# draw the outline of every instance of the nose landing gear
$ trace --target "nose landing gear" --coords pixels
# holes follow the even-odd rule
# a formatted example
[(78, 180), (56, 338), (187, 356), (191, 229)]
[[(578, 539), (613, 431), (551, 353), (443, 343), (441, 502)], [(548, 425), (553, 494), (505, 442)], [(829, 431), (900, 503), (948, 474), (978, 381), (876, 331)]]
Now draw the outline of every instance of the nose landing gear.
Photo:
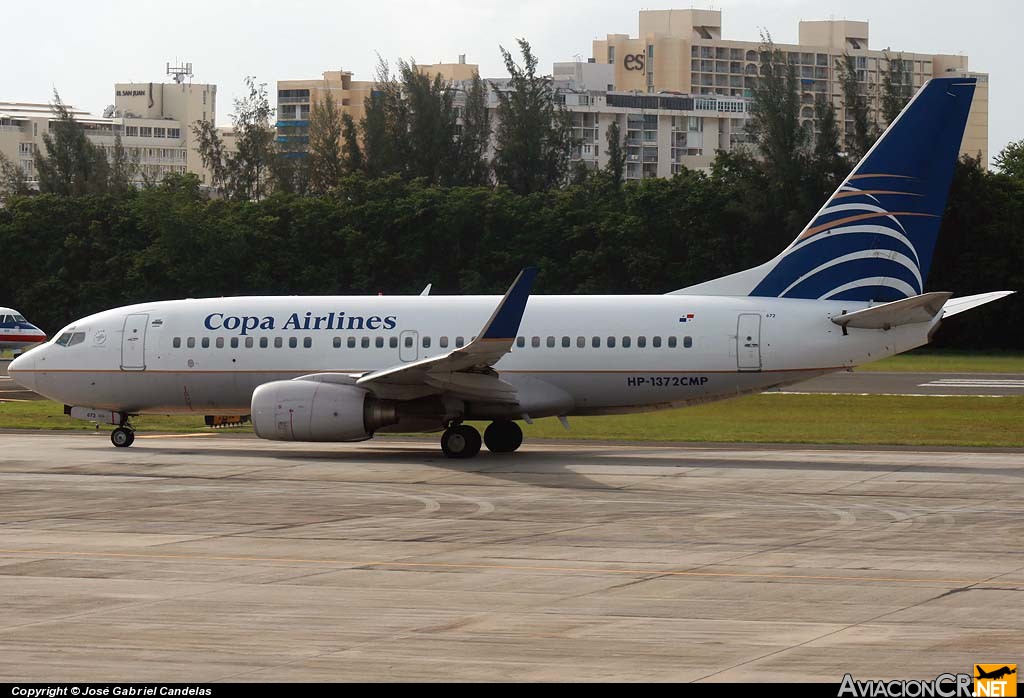
[(131, 446), (134, 441), (135, 437), (134, 429), (127, 425), (118, 427), (111, 432), (111, 441), (114, 446), (120, 448), (126, 448)]

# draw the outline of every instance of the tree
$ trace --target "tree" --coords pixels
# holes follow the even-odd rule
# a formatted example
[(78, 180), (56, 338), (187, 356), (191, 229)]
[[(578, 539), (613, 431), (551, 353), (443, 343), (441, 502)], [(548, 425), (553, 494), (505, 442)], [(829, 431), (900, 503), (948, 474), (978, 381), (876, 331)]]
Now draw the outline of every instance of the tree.
[(269, 190), (269, 178), (275, 155), (274, 133), (270, 125), (270, 118), (273, 112), (268, 99), (266, 83), (256, 83), (254, 77), (248, 75), (245, 79), (248, 95), (235, 99), (232, 117), (236, 138), (237, 152), (229, 158), (234, 197), (259, 201)]
[(835, 190), (847, 174), (848, 166), (840, 152), (840, 138), (834, 105), (825, 96), (819, 96), (815, 104), (816, 137), (811, 159), (812, 167), (812, 196), (819, 197), (822, 201)]
[(791, 185), (798, 181), (803, 164), (807, 142), (807, 135), (800, 123), (800, 107), (798, 85), (795, 66), (787, 62), (783, 52), (774, 46), (770, 34), (762, 34), (762, 42), (759, 49), (761, 74), (752, 91), (751, 116), (748, 132), (755, 137), (759, 149), (769, 167), (778, 172), (780, 181)]
[(497, 180), (521, 195), (544, 190), (564, 183), (568, 174), (573, 141), (570, 114), (556, 103), (557, 93), (552, 87), (550, 78), (536, 75), (537, 61), (527, 40), (518, 39), (524, 65), (519, 66), (507, 50), (500, 47), (510, 78), (506, 90), (491, 84), (497, 94), (499, 123), (496, 130), (494, 168)]
[(392, 174), (405, 174), (407, 146), (409, 135), (409, 115), (407, 106), (403, 97), (401, 84), (384, 59), (380, 58), (378, 63), (374, 88), (365, 100), (365, 113), (360, 125), (362, 136), (362, 152), (366, 170), (372, 177), (380, 177)]
[(625, 153), (622, 146), (622, 137), (619, 122), (617, 117), (615, 117), (606, 132), (608, 160), (605, 170), (616, 187), (621, 185), (625, 168)]
[(342, 135), (343, 139), (342, 154), (342, 170), (349, 174), (363, 171), (365, 166), (362, 149), (359, 142), (358, 126), (350, 113), (346, 112), (342, 114)]
[(909, 101), (912, 90), (911, 76), (907, 69), (901, 53), (897, 54), (897, 58), (892, 58), (886, 50), (884, 56), (888, 64), (888, 70), (883, 74), (882, 85), (882, 113), (886, 123), (892, 123)]
[(486, 88), (478, 73), (474, 73), (473, 77), (465, 91), (465, 100), (461, 114), (461, 123), (457, 127), (456, 152), (453, 183), (468, 185), (487, 185), (490, 181), (490, 164), (487, 158), (491, 132), (490, 115), (488, 110)]
[(10, 161), (4, 154), (0, 153), (0, 203), (13, 196), (20, 196), (32, 194), (32, 190), (22, 169)]
[(136, 152), (130, 155), (124, 146), (119, 132), (115, 137), (109, 160), (109, 180), (108, 187), (111, 192), (122, 193), (129, 191), (140, 178), (140, 171), (139, 156)]
[(85, 130), (62, 101), (56, 89), (52, 109), (56, 119), (51, 121), (50, 132), (43, 135), (43, 149), (34, 153), (40, 192), (74, 196), (107, 191), (109, 166), (103, 149), (91, 143), (85, 134)]
[[(859, 160), (870, 149), (877, 137), (875, 125), (871, 123), (869, 115), (868, 97), (860, 88), (855, 61), (853, 57), (845, 53), (838, 66), (843, 90), (846, 127), (845, 147), (854, 160)], [(853, 126), (852, 134), (849, 129), (851, 122)]]
[(210, 187), (220, 195), (226, 197), (230, 196), (232, 184), (230, 169), (230, 160), (222, 137), (212, 120), (197, 120), (191, 127), (197, 141), (196, 147), (203, 165), (211, 174)]
[(995, 165), (1002, 173), (1018, 180), (1024, 183), (1024, 139), (1010, 143), (1001, 150), (995, 157), (993, 161)]
[(343, 125), (340, 111), (332, 95), (328, 93), (324, 98), (313, 105), (309, 128), (309, 188), (314, 193), (325, 193), (337, 185), (344, 173), (343, 140)]

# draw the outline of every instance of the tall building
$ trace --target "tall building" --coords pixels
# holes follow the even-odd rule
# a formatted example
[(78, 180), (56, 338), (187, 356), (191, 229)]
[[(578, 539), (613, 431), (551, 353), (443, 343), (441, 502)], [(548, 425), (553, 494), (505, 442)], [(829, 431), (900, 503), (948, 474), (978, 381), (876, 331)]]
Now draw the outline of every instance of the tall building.
[[(198, 174), (203, 182), (209, 183), (210, 179), (199, 156), (191, 126), (198, 120), (214, 120), (216, 112), (216, 85), (175, 83), (121, 83), (115, 85), (114, 104), (108, 107), (103, 118), (70, 106), (68, 110), (82, 127), (88, 139), (109, 154), (118, 135), (129, 158), (138, 164), (136, 185), (146, 181), (157, 181), (167, 174), (191, 172)], [(19, 167), (30, 184), (38, 180), (33, 154), (44, 150), (43, 138), (57, 118), (50, 104), (0, 102), (0, 152)]]
[[(676, 92), (685, 94), (749, 97), (760, 70), (759, 42), (723, 39), (720, 10), (673, 9), (640, 11), (638, 37), (615, 33), (593, 42), (593, 61), (613, 66), (616, 89), (649, 93)], [(848, 54), (854, 60), (861, 93), (866, 97), (872, 118), (884, 124), (881, 109), (882, 84), (891, 60), (902, 60), (915, 90), (933, 76), (956, 74), (979, 78), (961, 150), (964, 155), (981, 156), (983, 165), (988, 161), (988, 74), (969, 71), (967, 56), (915, 53), (893, 49), (869, 49), (869, 29), (867, 21), (800, 21), (798, 44), (775, 44), (796, 69), (800, 82), (803, 122), (812, 127), (815, 100), (820, 96), (831, 101), (837, 111), (838, 121), (844, 132), (853, 132), (852, 118), (845, 110), (839, 63)]]
[[(277, 83), (277, 104), (276, 139), (281, 149), (296, 155), (302, 155), (307, 151), (309, 139), (309, 121), (313, 106), (330, 94), (341, 112), (350, 114), (357, 124), (365, 114), (364, 102), (374, 88), (374, 81), (355, 81), (350, 70), (325, 71), (320, 79), (300, 80), (282, 80)], [(464, 55), (460, 55), (458, 63), (417, 64), (417, 68), (429, 76), (440, 75), (445, 79), (454, 82), (469, 81), (478, 70), (478, 65), (466, 63)]]
[[(709, 169), (718, 150), (729, 150), (747, 139), (744, 129), (749, 101), (744, 98), (713, 95), (650, 94), (615, 90), (609, 81), (611, 66), (593, 63), (555, 63), (553, 73), (553, 86), (558, 92), (558, 99), (571, 116), (574, 136), (579, 144), (572, 154), (572, 160), (590, 169), (605, 167), (609, 163), (607, 133), (614, 122), (618, 124), (625, 161), (624, 178), (628, 180), (671, 176), (683, 169)], [(493, 126), (498, 120), (498, 98), (494, 88), (507, 89), (509, 80), (505, 78), (489, 81), (488, 105)]]
[[(184, 150), (184, 171), (197, 173), (204, 182), (210, 181), (201, 161), (192, 127), (195, 122), (202, 120), (215, 122), (217, 87), (211, 84), (192, 84), (183, 80), (169, 83), (120, 83), (115, 85), (114, 115), (113, 120), (115, 127), (120, 126), (123, 143), (127, 147), (144, 146), (144, 139), (148, 136), (154, 137), (161, 131), (167, 139), (171, 130), (176, 136), (174, 147)], [(158, 175), (169, 170), (159, 167), (152, 173)], [(181, 152), (175, 152), (176, 157), (181, 158)], [(166, 140), (160, 145), (169, 145)]]

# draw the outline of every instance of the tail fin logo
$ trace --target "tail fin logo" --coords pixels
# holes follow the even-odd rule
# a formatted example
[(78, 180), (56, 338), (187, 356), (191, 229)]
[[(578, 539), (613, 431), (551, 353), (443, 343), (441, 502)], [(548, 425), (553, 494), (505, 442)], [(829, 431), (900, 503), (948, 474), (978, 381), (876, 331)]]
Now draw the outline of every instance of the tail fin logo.
[(748, 295), (827, 300), (891, 301), (921, 294), (924, 288), (975, 87), (973, 79), (937, 78), (927, 82), (836, 191), (786, 250), (765, 267), (766, 271)]

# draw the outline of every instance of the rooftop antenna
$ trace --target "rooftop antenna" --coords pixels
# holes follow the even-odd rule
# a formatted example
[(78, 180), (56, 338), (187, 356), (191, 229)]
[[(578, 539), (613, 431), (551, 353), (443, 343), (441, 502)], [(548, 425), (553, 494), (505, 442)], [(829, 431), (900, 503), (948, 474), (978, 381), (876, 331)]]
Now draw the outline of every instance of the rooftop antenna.
[(193, 76), (193, 67), (191, 62), (187, 62), (183, 64), (172, 66), (169, 61), (166, 65), (166, 74), (172, 76), (173, 81), (177, 84), (183, 84), (186, 78), (191, 79)]

